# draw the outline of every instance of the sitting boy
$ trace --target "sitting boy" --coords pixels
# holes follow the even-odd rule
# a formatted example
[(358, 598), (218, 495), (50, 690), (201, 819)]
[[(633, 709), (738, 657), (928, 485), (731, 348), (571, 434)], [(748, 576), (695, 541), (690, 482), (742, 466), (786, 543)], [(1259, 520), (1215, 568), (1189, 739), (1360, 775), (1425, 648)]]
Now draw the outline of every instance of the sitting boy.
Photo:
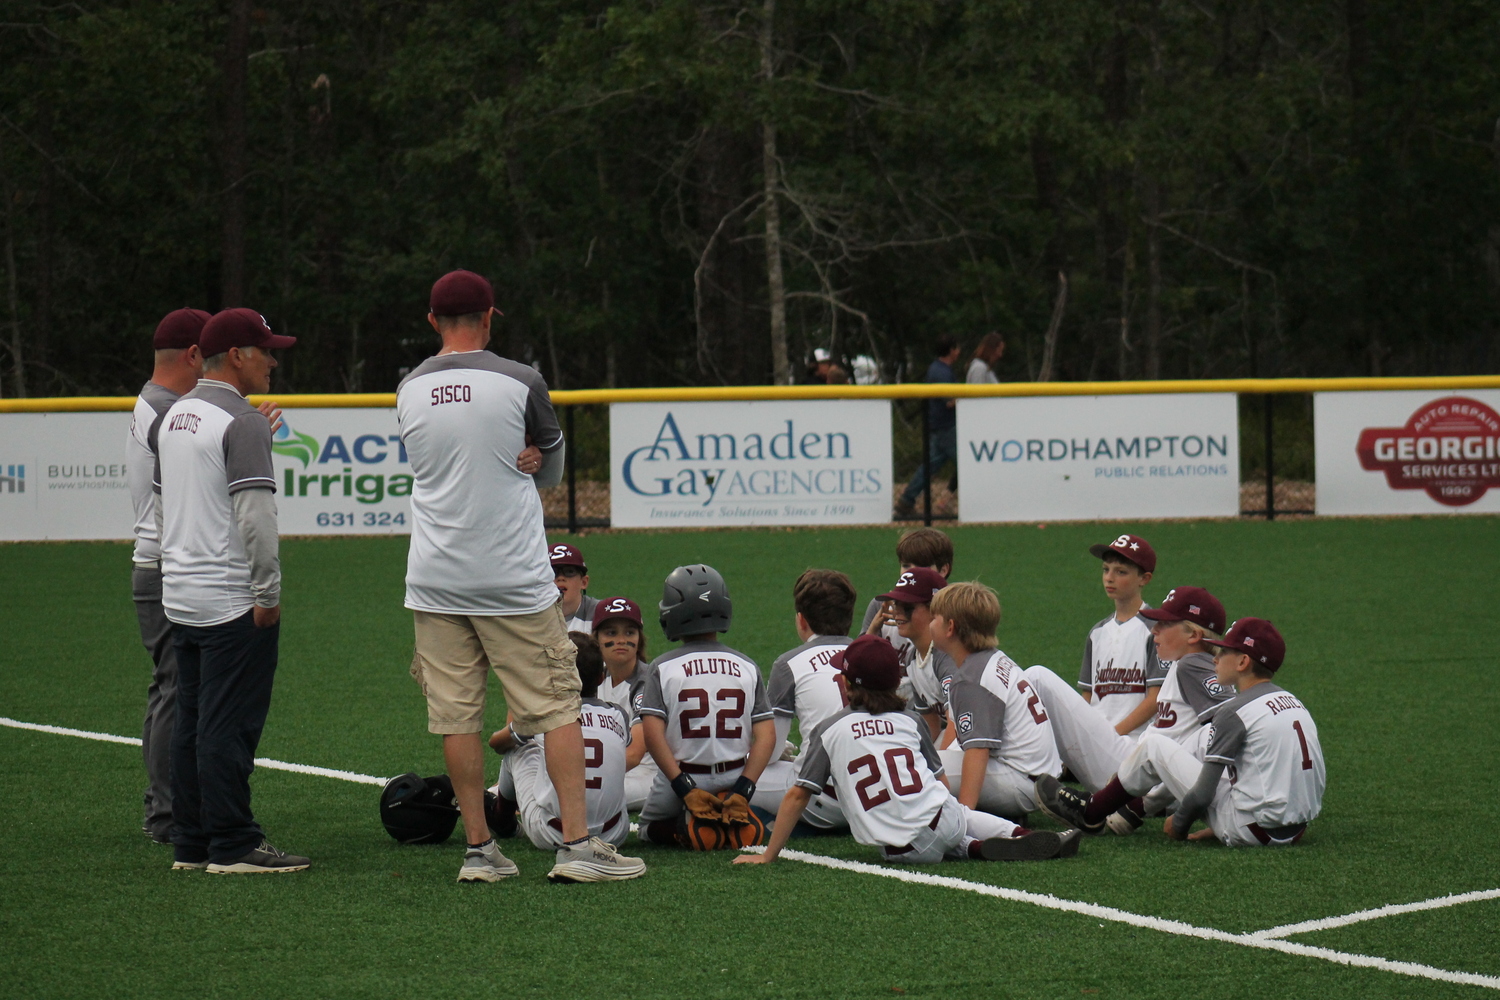
[[(935, 572), (945, 580), (950, 575), (954, 557), (952, 540), (940, 530), (925, 527), (909, 530), (903, 533), (897, 543), (896, 552), (900, 570), (904, 572), (917, 568), (925, 568)], [(906, 698), (911, 696), (910, 683), (906, 680), (907, 672), (914, 655), (911, 641), (900, 633), (898, 620), (891, 616), (891, 610), (881, 597), (870, 600), (860, 627), (860, 634), (881, 635), (889, 641), (901, 657), (903, 673), (901, 692)]]
[[(804, 740), (821, 722), (844, 709), (836, 679), (837, 671), (830, 666), (831, 660), (849, 644), (848, 634), (857, 593), (847, 575), (833, 570), (809, 569), (796, 580), (793, 591), (796, 630), (803, 643), (777, 657), (769, 676), (769, 702), (774, 713), (778, 746), (790, 746), (788, 738), (794, 718)], [(810, 825), (825, 829), (844, 825), (837, 797), (819, 794), (804, 817)], [(800, 767), (794, 760), (792, 777)]]
[(783, 849), (809, 801), (830, 782), (836, 786), (856, 841), (881, 848), (886, 861), (905, 863), (934, 863), (944, 859), (1031, 860), (1073, 856), (1079, 847), (1077, 830), (1062, 834), (1028, 831), (1002, 818), (969, 809), (957, 802), (941, 778), (943, 768), (925, 723), (903, 710), (904, 700), (896, 691), (901, 676), (898, 654), (883, 638), (862, 635), (833, 659), (848, 707), (816, 728), (805, 742), (803, 770), (780, 804), (770, 842), (763, 854), (740, 855), (734, 863), (772, 863)]
[(932, 595), (930, 632), (933, 642), (956, 663), (947, 681), (947, 712), (960, 749), (940, 751), (949, 781), (962, 805), (1009, 817), (1020, 817), (1036, 808), (1033, 784), (1037, 777), (1060, 775), (1062, 767), (1051, 725), (1039, 696), (1023, 677), (1021, 669), (997, 647), (996, 631), (1000, 617), (999, 599), (992, 589), (976, 582), (951, 584)]
[[(585, 799), (589, 834), (617, 847), (625, 842), (630, 823), (623, 798), (627, 747), (631, 740), (627, 716), (619, 707), (595, 696), (605, 671), (599, 649), (592, 638), (579, 632), (570, 634), (576, 647), (582, 697), (580, 716), (585, 754)], [(562, 846), (562, 829), (556, 791), (547, 773), (544, 757), (544, 735), (518, 738), (508, 726), (490, 736), (490, 746), (505, 757), (493, 792), (498, 797), (493, 812), (500, 823), (499, 836), (513, 834), (505, 820), (519, 812), (520, 827), (537, 849), (556, 850)]]
[(1114, 613), (1092, 626), (1086, 642), (1078, 685), (1086, 701), (1091, 701), (1121, 735), (1139, 735), (1155, 715), (1155, 702), (1166, 672), (1157, 655), (1148, 623), (1139, 613), (1145, 605), (1141, 596), (1156, 567), (1156, 556), (1151, 546), (1139, 536), (1124, 534), (1108, 544), (1091, 545), (1090, 553), (1103, 561), (1103, 588), (1115, 605)]
[[(722, 575), (707, 565), (678, 566), (665, 580), (659, 619), (667, 638), (683, 645), (658, 657), (650, 666), (639, 707), (647, 748), (660, 770), (640, 811), (639, 836), (650, 843), (676, 844), (676, 821), (685, 809), (700, 819), (721, 819), (733, 823), (745, 822), (760, 779), (779, 749), (773, 717), (757, 665), (747, 656), (719, 642), (717, 636), (730, 628), (732, 605)], [(776, 779), (789, 784), (790, 764), (778, 762)], [(713, 792), (730, 792), (722, 802)]]
[(1117, 776), (1093, 796), (1085, 796), (1045, 776), (1037, 782), (1037, 796), (1046, 813), (1088, 834), (1101, 832), (1105, 818), (1134, 796), (1141, 795), (1157, 784), (1165, 784), (1179, 804), (1163, 830), (1172, 839), (1189, 839), (1192, 823), (1205, 817), (1209, 828), (1190, 835), (1195, 841), (1215, 837), (1230, 846), (1274, 846), (1295, 843), (1319, 812), (1327, 774), (1314, 720), (1300, 701), (1271, 680), (1285, 658), (1285, 641), (1269, 621), (1245, 617), (1235, 622), (1223, 639), (1206, 640), (1215, 650), (1215, 675), (1221, 686), (1233, 685), (1238, 694), (1217, 708), (1202, 763), (1188, 748), (1166, 736), (1146, 733), (1125, 760)]
[(571, 632), (590, 633), (592, 625), (592, 617), (598, 601), (586, 594), (589, 581), (587, 566), (580, 551), (571, 545), (563, 543), (551, 545), (549, 556), (560, 595), (560, 604), (565, 620), (565, 626)]
[(598, 601), (593, 614), (593, 635), (602, 655), (606, 673), (599, 689), (599, 697), (620, 707), (631, 722), (632, 739), (626, 751), (625, 799), (627, 809), (633, 813), (640, 810), (658, 772), (654, 760), (647, 754), (638, 705), (643, 693), (649, 665), (643, 658), (646, 644), (640, 608), (626, 597), (612, 597)]
[(932, 596), (948, 585), (946, 578), (937, 571), (924, 567), (914, 567), (903, 571), (892, 590), (878, 597), (886, 603), (882, 610), (886, 621), (894, 624), (900, 637), (906, 641), (909, 656), (904, 663), (908, 700), (907, 707), (924, 718), (934, 739), (940, 735), (945, 721), (944, 714), (943, 680), (955, 667), (950, 657), (932, 642), (930, 632)]

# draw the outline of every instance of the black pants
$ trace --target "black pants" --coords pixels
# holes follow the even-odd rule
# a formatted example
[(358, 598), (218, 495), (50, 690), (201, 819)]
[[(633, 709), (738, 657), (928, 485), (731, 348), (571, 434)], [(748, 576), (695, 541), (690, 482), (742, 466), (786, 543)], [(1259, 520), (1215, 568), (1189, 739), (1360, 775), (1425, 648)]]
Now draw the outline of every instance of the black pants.
[(249, 779), (270, 703), (278, 655), (279, 625), (257, 629), (250, 611), (235, 620), (214, 626), (172, 625), (178, 664), (177, 720), (173, 734), (171, 768), (174, 843), (180, 860), (208, 860), (219, 864), (235, 860), (260, 844), (263, 834), (252, 813)]

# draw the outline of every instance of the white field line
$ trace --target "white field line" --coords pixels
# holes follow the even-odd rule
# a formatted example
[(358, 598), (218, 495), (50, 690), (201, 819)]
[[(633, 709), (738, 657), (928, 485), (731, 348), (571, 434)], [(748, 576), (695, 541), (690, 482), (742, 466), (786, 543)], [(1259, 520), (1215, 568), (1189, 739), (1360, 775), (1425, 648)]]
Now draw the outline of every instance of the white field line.
[[(960, 890), (1125, 924), (1155, 931), (1319, 959), (1349, 966), (1371, 968), (1415, 977), (1500, 990), (1500, 977), (1446, 970), (1424, 965), (1344, 952), (1250, 934), (1237, 934), (1080, 901), (1067, 900), (1052, 896), (898, 868), (874, 865), (783, 849), (781, 857), (829, 868), (894, 879), (910, 883)], [(764, 848), (749, 848), (748, 851), (761, 852)]]
[[(1242, 935), (1095, 904), (893, 867), (885, 867), (784, 849), (780, 857), (830, 868), (980, 894), (1172, 934), (1321, 959), (1343, 965), (1368, 968), (1428, 979), (1500, 990), (1500, 977), (1444, 970), (1424, 965), (1344, 952), (1281, 940), (1277, 935), (1325, 929), (1384, 916), (1500, 897), (1500, 889), (1442, 897), (1420, 903), (1398, 904), (1378, 909)], [(366, 784), (383, 785), (387, 779), (351, 772), (257, 758), (257, 766)], [(0, 717), (0, 726), (121, 744), (141, 745), (141, 739), (31, 723)], [(758, 854), (764, 848), (748, 848)]]
[(1306, 921), (1284, 925), (1251, 933), (1251, 937), (1266, 939), (1282, 938), (1299, 934), (1330, 929), (1401, 914), (1443, 908), (1467, 903), (1500, 898), (1500, 889), (1490, 889), (1438, 897), (1413, 903), (1393, 904), (1340, 916)]
[[(388, 779), (359, 773), (280, 761), (267, 758), (255, 758), (255, 765), (269, 769), (300, 773), (371, 785), (384, 786)], [(0, 717), (0, 726), (66, 736), (70, 736), (98, 741), (139, 746), (143, 744), (140, 738), (122, 736), (26, 722)]]

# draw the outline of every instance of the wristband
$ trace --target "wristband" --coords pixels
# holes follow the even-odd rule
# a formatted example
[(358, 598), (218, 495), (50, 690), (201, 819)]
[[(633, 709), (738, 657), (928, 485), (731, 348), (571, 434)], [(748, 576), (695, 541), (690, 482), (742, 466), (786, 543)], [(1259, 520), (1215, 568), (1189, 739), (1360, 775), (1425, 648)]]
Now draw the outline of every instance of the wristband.
[(685, 798), (688, 793), (697, 788), (696, 782), (691, 776), (684, 772), (671, 781), (670, 785), (674, 793), (680, 798)]
[(736, 781), (731, 790), (731, 794), (738, 794), (743, 796), (747, 801), (754, 796), (757, 787), (755, 782), (742, 775)]

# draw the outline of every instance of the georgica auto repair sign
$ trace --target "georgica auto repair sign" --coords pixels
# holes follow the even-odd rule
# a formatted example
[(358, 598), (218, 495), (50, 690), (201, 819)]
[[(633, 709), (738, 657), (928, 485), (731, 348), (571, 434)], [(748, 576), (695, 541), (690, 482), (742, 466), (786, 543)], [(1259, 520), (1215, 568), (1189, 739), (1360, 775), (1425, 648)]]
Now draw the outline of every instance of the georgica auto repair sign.
[(1359, 461), (1364, 470), (1383, 472), (1389, 488), (1396, 490), (1424, 490), (1436, 502), (1453, 507), (1467, 506), (1482, 498), (1490, 487), (1500, 487), (1500, 414), (1484, 403), (1459, 395), (1429, 401), (1416, 410), (1402, 427), (1368, 427), (1360, 433), (1356, 448)]

